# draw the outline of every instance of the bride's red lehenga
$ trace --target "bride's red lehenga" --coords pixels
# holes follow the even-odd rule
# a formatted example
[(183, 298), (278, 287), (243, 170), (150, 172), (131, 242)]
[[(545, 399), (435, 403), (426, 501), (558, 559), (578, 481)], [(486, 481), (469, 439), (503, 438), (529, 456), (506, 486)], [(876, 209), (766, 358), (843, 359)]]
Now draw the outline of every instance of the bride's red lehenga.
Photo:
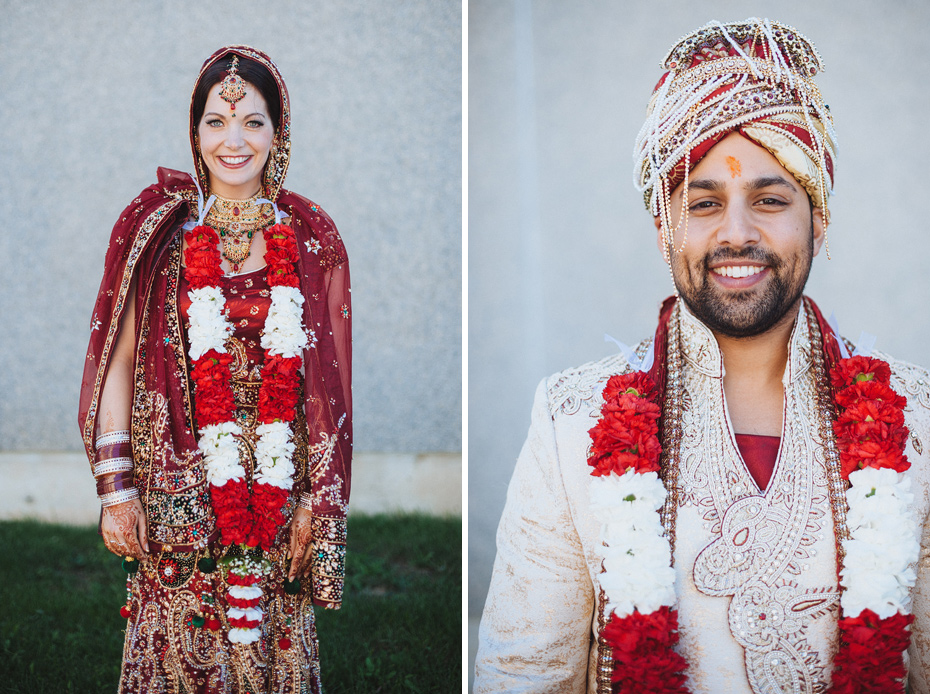
[[(196, 398), (191, 382), (186, 332), (187, 287), (182, 270), (182, 225), (198, 215), (198, 189), (190, 175), (159, 168), (158, 183), (144, 190), (123, 212), (112, 233), (94, 314), (82, 388), (79, 420), (88, 457), (93, 460), (99, 398), (132, 282), (136, 286), (135, 327), (136, 357), (131, 426), (135, 481), (147, 516), (151, 553), (131, 579), (131, 596), (120, 687), (120, 692), (317, 692), (320, 688), (318, 649), (312, 605), (338, 609), (342, 596), (351, 453), (351, 323), (348, 266), (344, 246), (331, 220), (315, 203), (280, 188), (287, 167), (289, 114), (286, 89), (274, 64), (264, 55), (248, 47), (227, 47), (212, 55), (201, 71), (232, 53), (263, 63), (277, 80), (282, 103), (281, 121), (264, 178), (264, 195), (288, 215), (298, 243), (300, 288), (305, 298), (302, 323), (315, 338), (303, 353), (302, 399), (294, 424), (295, 482), (284, 512), (287, 519), (267, 557), (274, 563), (270, 574), (262, 579), (262, 638), (248, 645), (230, 643), (226, 613), (227, 573), (222, 567), (207, 573), (197, 563), (209, 554), (214, 559), (241, 553), (241, 549), (220, 544), (202, 457), (197, 445)], [(222, 288), (235, 332), (225, 346), (234, 356), (232, 368), (237, 423), (241, 425), (240, 460), (249, 476), (253, 472), (257, 399), (264, 353), (259, 337), (271, 301), (264, 270), (223, 278)], [(311, 500), (312, 520), (306, 529), (313, 547), (311, 573), (295, 596), (284, 592), (290, 520), (301, 492)], [(206, 177), (196, 146), (192, 143), (201, 189), (206, 190)]]

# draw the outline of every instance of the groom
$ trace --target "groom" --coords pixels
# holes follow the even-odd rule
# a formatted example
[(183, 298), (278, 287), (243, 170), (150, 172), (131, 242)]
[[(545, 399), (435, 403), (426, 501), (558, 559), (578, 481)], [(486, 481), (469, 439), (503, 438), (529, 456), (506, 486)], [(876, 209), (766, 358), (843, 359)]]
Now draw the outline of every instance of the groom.
[(842, 341), (803, 292), (814, 256), (825, 250), (836, 149), (832, 118), (813, 80), (823, 65), (811, 43), (791, 27), (756, 18), (732, 24), (710, 23), (675, 44), (668, 56), (636, 148), (638, 178), (678, 294), (664, 303), (655, 335), (627, 353), (550, 376), (537, 389), (531, 427), (511, 482), (497, 537), (498, 554), (480, 631), (475, 692), (768, 692), (885, 691), (930, 691), (930, 570), (918, 562), (930, 498), (930, 380), (924, 370)]

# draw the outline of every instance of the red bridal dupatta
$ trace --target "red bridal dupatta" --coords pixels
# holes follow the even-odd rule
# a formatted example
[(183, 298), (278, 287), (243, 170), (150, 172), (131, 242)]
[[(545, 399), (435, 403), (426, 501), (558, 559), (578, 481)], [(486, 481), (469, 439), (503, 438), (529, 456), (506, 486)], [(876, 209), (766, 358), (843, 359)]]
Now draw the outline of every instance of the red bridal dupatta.
[[(88, 458), (93, 461), (98, 402), (131, 286), (135, 285), (136, 342), (132, 422), (136, 486), (140, 489), (154, 546), (169, 545), (176, 551), (190, 550), (204, 538), (216, 535), (205, 472), (195, 434), (189, 368), (178, 305), (181, 264), (181, 226), (196, 209), (197, 190), (189, 175), (159, 168), (158, 183), (145, 189), (123, 212), (113, 231), (105, 260), (105, 271), (94, 309), (80, 401), (79, 421)], [(344, 564), (345, 522), (350, 486), (351, 439), (351, 329), (349, 275), (344, 246), (330, 219), (317, 205), (298, 195), (283, 190), (277, 201), (282, 212), (289, 213), (299, 247), (301, 289), (305, 298), (303, 324), (314, 331), (317, 341), (304, 351), (304, 411), (306, 418), (307, 461), (296, 461), (295, 495), (303, 490), (313, 499), (314, 533), (313, 593), (316, 604), (337, 607), (341, 599)]]

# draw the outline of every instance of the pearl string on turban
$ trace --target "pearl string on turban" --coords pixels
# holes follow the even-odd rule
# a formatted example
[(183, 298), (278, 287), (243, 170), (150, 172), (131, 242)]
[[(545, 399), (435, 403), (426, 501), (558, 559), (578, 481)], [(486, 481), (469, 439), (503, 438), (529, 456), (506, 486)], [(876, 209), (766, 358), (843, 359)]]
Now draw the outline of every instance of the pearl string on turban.
[[(806, 190), (814, 206), (823, 209), (825, 229), (830, 220), (826, 202), (833, 189), (836, 138), (831, 114), (812, 78), (823, 69), (823, 63), (812, 43), (793, 28), (765, 19), (751, 18), (746, 21), (724, 24), (714, 20), (675, 43), (661, 65), (667, 71), (657, 84), (647, 110), (647, 118), (637, 138), (634, 153), (634, 184), (643, 194), (648, 209), (663, 221), (663, 234), (671, 232), (670, 195), (679, 184), (687, 182), (690, 170), (723, 138), (736, 132), (769, 150)], [(687, 195), (685, 190), (682, 218), (687, 226)]]

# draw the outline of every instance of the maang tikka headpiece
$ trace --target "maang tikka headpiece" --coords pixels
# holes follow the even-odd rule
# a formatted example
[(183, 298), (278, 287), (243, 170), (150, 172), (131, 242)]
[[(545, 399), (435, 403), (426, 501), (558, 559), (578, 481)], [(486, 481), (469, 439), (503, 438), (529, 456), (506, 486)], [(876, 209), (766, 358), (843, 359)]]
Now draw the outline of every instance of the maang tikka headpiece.
[(237, 56), (233, 56), (228, 69), (228, 73), (221, 83), (221, 88), (219, 94), (222, 99), (230, 104), (231, 110), (233, 111), (232, 116), (235, 117), (235, 104), (245, 97), (245, 83), (241, 76), (237, 74), (238, 63), (239, 61)]
[(209, 176), (200, 149), (200, 144), (197, 137), (199, 122), (194, 120), (195, 94), (207, 71), (223, 62), (227, 62), (226, 75), (213, 85), (219, 84), (221, 97), (231, 105), (244, 98), (246, 79), (237, 74), (242, 61), (251, 61), (266, 69), (274, 80), (280, 98), (281, 108), (276, 130), (268, 160), (263, 173), (263, 194), (266, 199), (276, 200), (281, 191), (289, 164), (290, 148), (290, 104), (286, 86), (278, 68), (267, 55), (250, 46), (240, 45), (230, 45), (218, 49), (202, 65), (191, 95), (190, 119), (191, 151), (196, 169), (197, 181), (203, 191), (209, 189)]

